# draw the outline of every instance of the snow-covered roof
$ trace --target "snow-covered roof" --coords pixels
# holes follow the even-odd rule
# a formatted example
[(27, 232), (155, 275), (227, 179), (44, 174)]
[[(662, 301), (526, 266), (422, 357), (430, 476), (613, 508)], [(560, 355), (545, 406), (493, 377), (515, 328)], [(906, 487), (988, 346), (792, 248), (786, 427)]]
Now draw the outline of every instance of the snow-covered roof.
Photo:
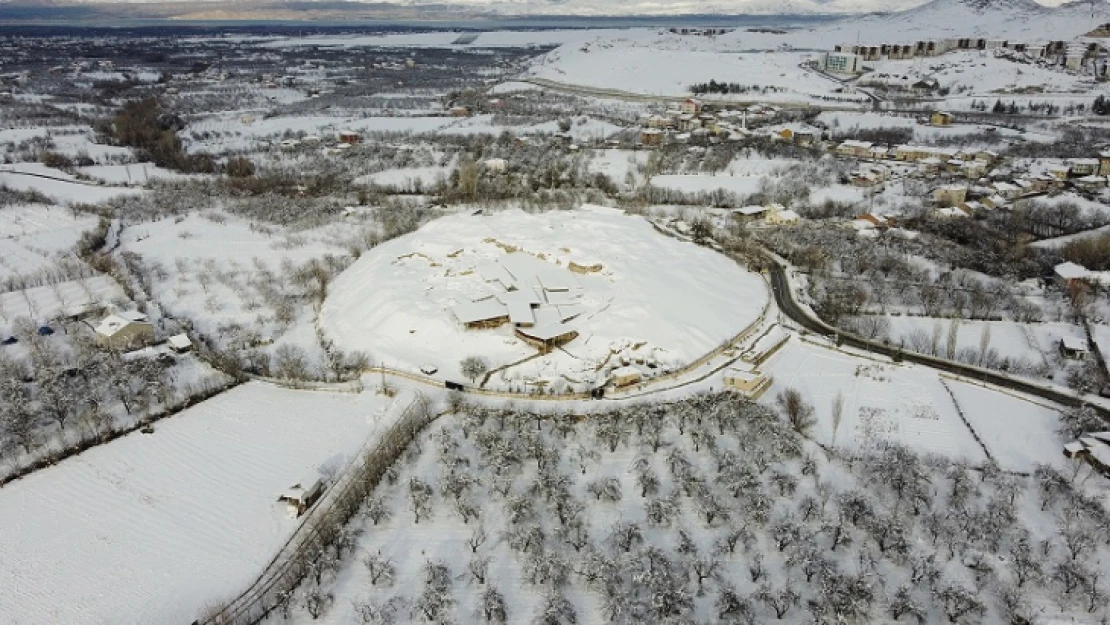
[(1061, 343), (1063, 344), (1064, 348), (1070, 351), (1085, 352), (1088, 350), (1086, 341), (1073, 336), (1063, 336), (1061, 339)]
[(732, 379), (746, 382), (750, 382), (758, 380), (762, 378), (762, 374), (748, 370), (736, 368), (730, 368), (724, 376), (726, 380)]
[(118, 312), (117, 315), (127, 320), (139, 322), (147, 321), (147, 315), (137, 310), (128, 310), (126, 311)]
[(642, 372), (635, 366), (627, 365), (629, 366), (623, 366), (615, 369), (610, 373), (614, 377), (635, 377), (642, 376)]
[(136, 321), (122, 317), (118, 314), (112, 314), (103, 319), (96, 327), (95, 330), (98, 334), (108, 337), (112, 337), (128, 326), (140, 324), (149, 325), (142, 321)]
[(563, 323), (549, 323), (532, 327), (518, 328), (517, 331), (522, 335), (542, 341), (552, 340), (565, 335), (573, 331), (573, 328)]
[(186, 334), (182, 333), (169, 337), (168, 342), (170, 346), (176, 349), (189, 349), (193, 344)]
[(504, 304), (496, 299), (491, 297), (482, 300), (460, 304), (450, 308), (453, 315), (463, 324), (477, 323), (507, 316), (508, 312)]
[(761, 206), (754, 205), (752, 206), (746, 206), (733, 210), (734, 213), (736, 213), (747, 216), (760, 214), (766, 211), (768, 208)]
[(1087, 277), (1089, 272), (1085, 267), (1069, 261), (1064, 263), (1059, 264), (1054, 267), (1054, 273), (1058, 276), (1066, 280), (1071, 279), (1082, 279)]

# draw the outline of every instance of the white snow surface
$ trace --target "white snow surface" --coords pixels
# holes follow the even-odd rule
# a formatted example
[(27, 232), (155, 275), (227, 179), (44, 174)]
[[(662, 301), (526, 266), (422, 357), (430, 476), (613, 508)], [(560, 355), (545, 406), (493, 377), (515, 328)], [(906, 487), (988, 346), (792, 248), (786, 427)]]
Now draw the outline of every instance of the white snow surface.
[(716, 252), (658, 234), (646, 220), (609, 209), (584, 209), (531, 214), (515, 210), (488, 215), (455, 215), (434, 221), (412, 234), (388, 242), (367, 253), (332, 283), (318, 320), (324, 334), (347, 350), (366, 350), (375, 362), (416, 372), (424, 364), (434, 364), (448, 379), (458, 379), (459, 360), (472, 354), (487, 358), (491, 367), (508, 364), (535, 354), (535, 350), (513, 335), (511, 326), (485, 330), (465, 330), (452, 315), (450, 307), (497, 293), (500, 289), (483, 281), (476, 269), (508, 253), (498, 245), (513, 246), (559, 266), (602, 264), (602, 271), (583, 275), (568, 274), (580, 285), (582, 313), (568, 323), (580, 336), (548, 356), (529, 362), (528, 370), (581, 381), (619, 352), (649, 355), (662, 364), (687, 364), (715, 348), (757, 318), (769, 297), (762, 280)]
[(190, 622), (207, 605), (223, 600), (253, 580), (297, 525), (276, 500), (280, 493), (299, 481), (317, 476), (321, 465), (341, 465), (359, 449), (386, 406), (385, 396), (287, 390), (260, 383), (248, 383), (157, 424), (154, 435), (135, 433), (0, 488), (0, 561), (0, 622), (13, 624), (102, 623), (135, 624)]

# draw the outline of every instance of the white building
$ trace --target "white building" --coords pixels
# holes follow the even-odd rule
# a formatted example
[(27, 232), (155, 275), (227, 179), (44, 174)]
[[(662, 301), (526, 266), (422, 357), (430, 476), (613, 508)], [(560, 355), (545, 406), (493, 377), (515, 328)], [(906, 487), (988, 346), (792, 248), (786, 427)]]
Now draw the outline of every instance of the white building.
[(825, 71), (834, 73), (851, 74), (859, 73), (861, 70), (861, 57), (856, 54), (841, 52), (828, 52), (823, 59), (822, 67)]

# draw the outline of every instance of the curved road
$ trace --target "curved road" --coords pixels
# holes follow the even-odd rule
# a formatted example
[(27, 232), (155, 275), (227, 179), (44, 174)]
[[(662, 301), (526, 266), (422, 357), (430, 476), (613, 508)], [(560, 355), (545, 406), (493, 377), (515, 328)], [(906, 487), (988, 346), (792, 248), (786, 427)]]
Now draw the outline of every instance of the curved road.
[(826, 324), (797, 303), (794, 297), (785, 268), (778, 260), (768, 254), (770, 282), (776, 302), (783, 313), (807, 330), (822, 336), (839, 338), (840, 343), (900, 360), (912, 362), (950, 373), (959, 375), (1049, 400), (1068, 407), (1089, 405), (1105, 418), (1110, 419), (1110, 410), (1079, 395), (1059, 389), (1040, 385), (1028, 380), (1012, 377), (1000, 372), (903, 350), (899, 347), (867, 340), (856, 335), (837, 330)]

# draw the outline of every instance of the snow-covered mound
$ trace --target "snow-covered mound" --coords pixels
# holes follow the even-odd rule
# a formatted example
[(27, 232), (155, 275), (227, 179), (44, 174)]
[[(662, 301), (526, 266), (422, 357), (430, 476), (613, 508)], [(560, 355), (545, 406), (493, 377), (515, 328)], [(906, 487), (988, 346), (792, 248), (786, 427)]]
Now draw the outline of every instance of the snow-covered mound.
[[(489, 329), (466, 329), (458, 316), (474, 301), (496, 304), (485, 298), (514, 299), (525, 290), (542, 299), (550, 298), (525, 277), (516, 276), (523, 286), (510, 297), (493, 274), (498, 265), (513, 267), (512, 256), (524, 253), (535, 258), (526, 265), (547, 264), (550, 274), (570, 284), (550, 306), (571, 306), (573, 318), (560, 320), (578, 336), (550, 354), (510, 367), (490, 380), (491, 388), (523, 388), (524, 383), (582, 388), (623, 362), (652, 363), (657, 371), (682, 366), (713, 350), (757, 318), (768, 299), (763, 280), (716, 252), (659, 234), (645, 219), (598, 207), (531, 215), (517, 210), (488, 215), (455, 215), (432, 222), (414, 233), (383, 244), (363, 256), (333, 282), (320, 314), (320, 328), (343, 350), (365, 350), (377, 364), (414, 371), (426, 364), (436, 366), (445, 378), (459, 380), (459, 361), (470, 356), (484, 357), (493, 368), (536, 356), (537, 349), (518, 337), (513, 322)], [(546, 303), (536, 309), (536, 328), (541, 325), (540, 314)]]

